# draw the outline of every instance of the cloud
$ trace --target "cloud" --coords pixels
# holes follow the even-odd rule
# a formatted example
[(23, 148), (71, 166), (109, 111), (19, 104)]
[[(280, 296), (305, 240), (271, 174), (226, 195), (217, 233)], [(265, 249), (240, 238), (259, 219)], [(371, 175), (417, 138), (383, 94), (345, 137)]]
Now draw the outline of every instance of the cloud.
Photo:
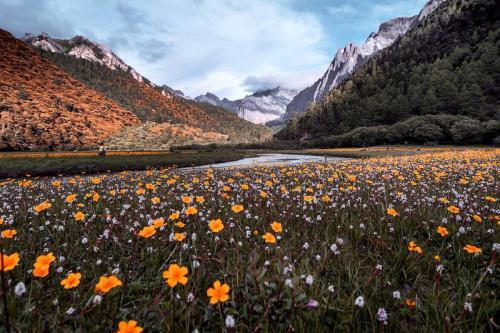
[(332, 6), (328, 8), (328, 12), (334, 15), (339, 14), (353, 14), (358, 13), (358, 9), (353, 6), (354, 5), (348, 4), (339, 4), (341, 5), (333, 6)]

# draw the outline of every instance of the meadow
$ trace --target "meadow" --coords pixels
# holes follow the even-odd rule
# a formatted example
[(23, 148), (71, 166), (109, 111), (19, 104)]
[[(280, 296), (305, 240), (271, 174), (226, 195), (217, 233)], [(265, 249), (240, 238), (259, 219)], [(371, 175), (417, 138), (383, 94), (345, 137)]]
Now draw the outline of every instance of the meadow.
[(500, 283), (497, 260), (500, 249), (498, 230), (500, 223), (499, 192), (500, 151), (496, 149), (471, 149), (456, 151), (435, 151), (406, 156), (375, 158), (329, 163), (225, 169), (183, 170), (173, 168), (66, 177), (30, 177), (0, 180), (1, 280), (2, 329), (17, 332), (142, 332), (180, 331), (277, 332), (395, 331), (414, 332), (498, 331), (500, 306), (498, 294)]

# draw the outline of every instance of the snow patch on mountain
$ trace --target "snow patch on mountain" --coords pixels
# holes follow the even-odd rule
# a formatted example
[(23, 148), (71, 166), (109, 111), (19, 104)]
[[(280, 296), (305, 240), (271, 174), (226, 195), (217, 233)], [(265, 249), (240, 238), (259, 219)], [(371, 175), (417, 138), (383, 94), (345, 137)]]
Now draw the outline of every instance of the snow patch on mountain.
[(195, 101), (202, 102), (221, 107), (236, 114), (242, 118), (256, 124), (264, 124), (269, 121), (275, 120), (280, 118), (285, 114), (288, 103), (294, 98), (298, 91), (279, 87), (276, 88), (254, 93), (241, 99), (232, 101), (225, 98), (221, 100), (215, 95), (210, 93), (196, 97)]

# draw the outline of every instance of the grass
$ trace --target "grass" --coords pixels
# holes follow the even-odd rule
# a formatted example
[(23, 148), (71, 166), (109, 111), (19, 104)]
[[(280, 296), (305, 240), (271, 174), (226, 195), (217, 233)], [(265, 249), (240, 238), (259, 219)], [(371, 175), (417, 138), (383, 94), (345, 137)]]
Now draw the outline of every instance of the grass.
[(57, 175), (62, 174), (67, 175), (87, 173), (104, 173), (110, 171), (137, 170), (144, 170), (152, 168), (169, 167), (175, 166), (184, 167), (227, 162), (237, 160), (249, 155), (249, 153), (239, 152), (194, 152), (172, 153), (151, 152), (151, 153), (140, 152), (132, 153), (108, 153), (106, 157), (99, 156), (95, 153), (84, 152), (82, 153), (74, 153), (32, 153), (28, 154), (22, 153), (9, 153), (0, 155), (0, 178), (15, 177), (21, 177), (27, 174), (34, 176), (38, 176)]
[[(499, 154), (492, 150), (464, 150), (456, 152), (437, 152), (398, 157), (365, 159), (331, 163), (206, 170), (167, 169), (88, 176), (58, 177), (0, 181), (0, 214), (4, 236), (0, 241), (2, 250), (9, 255), (18, 253), (20, 260), (11, 270), (4, 272), (6, 301), (11, 328), (15, 331), (52, 331), (105, 332), (116, 331), (121, 321), (135, 320), (147, 332), (169, 331), (326, 332), (407, 331), (411, 332), (458, 331), (493, 332), (498, 329), (496, 316), (500, 310), (497, 292), (500, 282), (496, 263), (500, 249), (498, 234)], [(188, 280), (171, 288), (162, 274), (173, 264), (186, 267)], [(217, 279), (230, 287), (227, 301), (211, 304), (207, 291)], [(56, 261), (37, 269), (49, 269), (45, 277), (34, 276), (33, 265), (51, 251)], [(96, 290), (100, 277), (113, 275), (122, 282), (108, 292)], [(64, 289), (60, 283), (71, 272), (81, 272), (81, 282), (72, 289)], [(221, 218), (224, 228), (216, 233), (210, 228), (209, 221)], [(16, 230), (16, 235), (9, 239), (7, 230)], [(3, 315), (6, 305), (0, 300)]]

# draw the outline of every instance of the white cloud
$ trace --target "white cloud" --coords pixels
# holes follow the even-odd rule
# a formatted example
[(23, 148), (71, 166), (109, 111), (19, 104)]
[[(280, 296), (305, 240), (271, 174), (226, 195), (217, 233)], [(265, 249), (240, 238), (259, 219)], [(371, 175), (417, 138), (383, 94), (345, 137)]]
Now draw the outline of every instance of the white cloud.
[[(141, 40), (131, 41), (129, 37), (126, 43), (119, 44), (115, 48), (117, 53), (140, 72), (154, 82), (167, 84), (192, 96), (211, 91), (223, 97), (238, 98), (248, 92), (243, 81), (249, 76), (272, 75), (291, 78), (288, 86), (297, 86), (296, 80), (300, 80), (300, 88), (315, 81), (305, 83), (301, 75), (289, 76), (290, 72), (318, 72), (317, 68), (328, 64), (330, 56), (322, 53), (319, 43), (323, 35), (321, 25), (314, 15), (307, 13), (301, 14), (291, 10), (283, 4), (261, 0), (246, 2), (231, 0), (210, 1), (180, 0), (172, 0), (167, 3), (160, 1), (141, 9), (148, 18), (148, 26), (139, 28), (149, 32), (151, 38), (169, 46), (168, 51), (153, 61), (149, 61), (141, 54), (144, 50), (136, 47)], [(109, 34), (108, 39), (115, 38), (116, 34)]]

